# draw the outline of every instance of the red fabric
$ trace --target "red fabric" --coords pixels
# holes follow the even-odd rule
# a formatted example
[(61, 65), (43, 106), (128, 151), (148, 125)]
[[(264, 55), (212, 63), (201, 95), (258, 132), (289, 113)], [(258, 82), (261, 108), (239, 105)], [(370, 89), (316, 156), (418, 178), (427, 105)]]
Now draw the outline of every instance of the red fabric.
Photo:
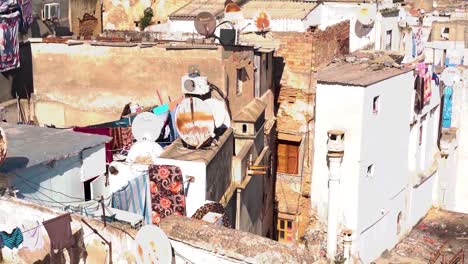
[[(111, 129), (109, 128), (94, 128), (80, 127), (77, 127), (73, 128), (73, 131), (91, 134), (100, 135), (111, 136)], [(106, 162), (109, 163), (113, 161), (112, 148), (112, 142), (109, 142), (105, 144), (106, 156)]]

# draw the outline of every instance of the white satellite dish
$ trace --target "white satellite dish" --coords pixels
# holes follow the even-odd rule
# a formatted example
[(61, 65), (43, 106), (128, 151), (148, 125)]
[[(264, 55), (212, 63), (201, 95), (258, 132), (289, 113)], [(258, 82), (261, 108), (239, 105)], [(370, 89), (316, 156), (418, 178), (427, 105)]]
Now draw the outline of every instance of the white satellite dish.
[(134, 138), (138, 141), (146, 141), (144, 140), (152, 141), (156, 141), (159, 137), (169, 114), (167, 113), (156, 115), (152, 113), (148, 112), (144, 112), (137, 115), (132, 123), (132, 131)]
[(142, 141), (138, 141), (132, 145), (129, 151), (127, 156), (126, 161), (132, 163), (143, 164), (150, 165), (155, 163), (157, 158), (163, 153), (163, 149), (157, 142), (144, 140)]
[(136, 236), (136, 253), (137, 263), (147, 264), (147, 263), (170, 264), (172, 263), (172, 250), (171, 245), (169, 239), (165, 233), (158, 227), (154, 225), (144, 225), (138, 232)]
[(214, 98), (210, 98), (203, 101), (208, 104), (208, 105), (211, 109), (214, 119), (215, 127), (218, 128), (224, 125), (228, 128), (231, 127), (231, 121), (225, 102)]
[(460, 80), (461, 79), (461, 75), (460, 70), (454, 67), (449, 67), (445, 68), (441, 75), (440, 80), (443, 81), (446, 86), (452, 86), (456, 83), (455, 82)]
[(177, 107), (175, 116), (176, 122), (176, 128), (182, 140), (187, 144), (193, 147), (199, 147), (206, 143), (210, 138), (214, 136), (214, 118), (211, 109), (208, 104), (196, 97), (190, 97), (184, 99)]
[(376, 19), (377, 11), (375, 6), (371, 4), (361, 4), (358, 10), (357, 11), (357, 19), (360, 23), (364, 25), (368, 25), (372, 23)]

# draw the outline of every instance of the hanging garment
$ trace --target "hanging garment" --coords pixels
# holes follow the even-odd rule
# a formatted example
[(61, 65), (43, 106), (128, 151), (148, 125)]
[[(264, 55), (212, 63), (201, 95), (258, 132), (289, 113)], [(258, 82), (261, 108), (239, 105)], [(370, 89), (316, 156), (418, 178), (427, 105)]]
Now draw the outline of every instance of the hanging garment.
[[(80, 127), (74, 127), (72, 131), (99, 135), (111, 136), (111, 132), (110, 128), (98, 128)], [(112, 148), (112, 144), (113, 143), (109, 142), (105, 144), (106, 154), (106, 162), (109, 163), (113, 161)]]
[(0, 0), (0, 12), (4, 12), (6, 11), (17, 4), (17, 1), (15, 0)]
[(23, 235), (21, 231), (18, 227), (15, 227), (11, 233), (8, 233), (4, 231), (0, 232), (0, 236), (4, 246), (8, 247), (10, 249), (17, 248), (22, 244), (23, 240)]
[(69, 212), (60, 216), (44, 221), (43, 225), (47, 232), (50, 239), (51, 250), (61, 250), (73, 246), (71, 223), (72, 220)]
[(222, 221), (224, 226), (230, 228), (231, 226), (227, 217), (225, 213), (225, 210), (223, 206), (219, 203), (213, 202), (211, 202), (206, 204), (201, 207), (195, 212), (191, 218), (193, 219), (202, 220), (205, 215), (210, 212), (216, 213), (223, 214)]
[(29, 27), (33, 22), (32, 8), (32, 4), (31, 0), (21, 0), (21, 6), (23, 21), (25, 25), (25, 26)]
[(432, 74), (432, 80), (434, 80), (436, 85), (439, 86), (440, 81), (438, 76), (434, 71)]
[(37, 221), (37, 226), (34, 228), (27, 231), (23, 233), (24, 240), (23, 245), (23, 247), (28, 248), (31, 250), (37, 250), (43, 248), (44, 244), (42, 225), (40, 225)]
[(111, 148), (113, 151), (120, 150), (125, 149), (123, 148), (130, 147), (133, 143), (133, 136), (131, 127), (113, 127), (111, 128), (110, 128), (112, 140), (111, 143)]
[(167, 113), (169, 110), (169, 104), (166, 103), (166, 104), (161, 105), (156, 107), (153, 109), (153, 113), (157, 115), (160, 114)]
[(14, 12), (6, 15), (0, 15), (0, 72), (6, 71), (20, 67), (19, 47), (18, 34), (20, 23), (20, 12)]
[(443, 110), (442, 117), (442, 127), (445, 128), (451, 128), (452, 106), (453, 88), (449, 86), (446, 86), (444, 90)]
[(130, 212), (143, 216), (145, 224), (151, 224), (150, 209), (150, 201), (148, 195), (148, 174), (144, 173), (144, 174), (129, 181), (127, 185), (123, 188), (116, 192), (112, 193), (112, 207), (122, 210)]
[(423, 87), (424, 87), (423, 82), (423, 78), (420, 77), (419, 74), (418, 74), (415, 79), (414, 87), (415, 91), (415, 96), (414, 109), (415, 113), (420, 114), (423, 107), (423, 98), (424, 94)]
[(183, 184), (183, 177), (180, 168), (176, 166), (166, 165), (151, 165), (148, 169), (149, 173), (152, 210), (152, 223), (158, 225), (162, 219), (172, 214), (181, 215), (181, 216), (186, 214), (185, 207), (185, 200)]
[(429, 104), (432, 94), (432, 86), (431, 88), (432, 76), (431, 72), (428, 68), (424, 80), (424, 105)]

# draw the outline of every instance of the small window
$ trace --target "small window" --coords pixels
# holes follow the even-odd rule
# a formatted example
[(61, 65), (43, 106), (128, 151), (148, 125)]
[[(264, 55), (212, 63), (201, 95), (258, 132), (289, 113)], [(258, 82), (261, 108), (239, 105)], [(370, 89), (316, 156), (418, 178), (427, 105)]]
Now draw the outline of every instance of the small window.
[(375, 175), (374, 164), (372, 164), (367, 167), (367, 172), (366, 177), (370, 179), (374, 178)]
[(443, 27), (441, 30), (441, 38), (447, 40), (449, 39), (450, 29), (447, 27)]
[(397, 217), (397, 235), (399, 235), (401, 231), (401, 226), (402, 216), (402, 212), (400, 211)]
[(236, 95), (238, 95), (242, 94), (243, 83), (244, 77), (244, 69), (237, 69), (237, 73), (236, 90)]
[(385, 44), (386, 42), (385, 50), (391, 50), (392, 48), (392, 30), (388, 30), (387, 32), (386, 30), (386, 40)]
[(247, 124), (243, 124), (242, 127), (242, 133), (247, 133)]
[(293, 222), (292, 220), (282, 219), (278, 219), (277, 229), (278, 231), (278, 241), (283, 242), (292, 242), (293, 240), (294, 231), (293, 228)]
[(379, 113), (380, 109), (380, 96), (375, 96), (373, 99), (373, 114), (376, 115)]

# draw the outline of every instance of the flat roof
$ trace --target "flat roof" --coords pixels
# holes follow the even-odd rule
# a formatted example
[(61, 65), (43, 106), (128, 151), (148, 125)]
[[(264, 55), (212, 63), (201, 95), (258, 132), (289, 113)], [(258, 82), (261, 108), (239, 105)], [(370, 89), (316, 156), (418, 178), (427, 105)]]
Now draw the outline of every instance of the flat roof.
[(408, 66), (400, 65), (394, 61), (391, 57), (381, 53), (360, 53), (348, 55), (345, 57), (353, 57), (352, 62), (348, 62), (343, 58), (337, 60), (318, 72), (317, 77), (318, 83), (323, 84), (338, 84), (348, 86), (359, 86), (366, 87), (390, 78), (409, 72), (413, 70), (413, 66)]
[(84, 149), (94, 147), (109, 142), (112, 138), (110, 137), (77, 132), (65, 129), (57, 129), (28, 125), (19, 125), (8, 123), (0, 123), (0, 126), (5, 130), (7, 141), (7, 156), (5, 162), (0, 167), (0, 173), (10, 173), (21, 169), (28, 168), (55, 160), (60, 160), (77, 155)]
[(216, 145), (204, 148), (196, 149), (189, 149), (185, 147), (181, 139), (182, 138), (177, 138), (172, 144), (168, 146), (160, 156), (160, 158), (179, 160), (188, 161), (201, 161), (205, 163), (205, 164), (209, 164), (210, 162), (233, 134), (233, 129), (229, 127), (217, 140)]
[(271, 19), (298, 19), (302, 20), (306, 18), (309, 14), (318, 4), (314, 2), (296, 1), (281, 1), (275, 0), (271, 1), (259, 0), (251, 0), (244, 4), (241, 8), (243, 14), (245, 18), (252, 19), (258, 11), (266, 11), (270, 15)]

